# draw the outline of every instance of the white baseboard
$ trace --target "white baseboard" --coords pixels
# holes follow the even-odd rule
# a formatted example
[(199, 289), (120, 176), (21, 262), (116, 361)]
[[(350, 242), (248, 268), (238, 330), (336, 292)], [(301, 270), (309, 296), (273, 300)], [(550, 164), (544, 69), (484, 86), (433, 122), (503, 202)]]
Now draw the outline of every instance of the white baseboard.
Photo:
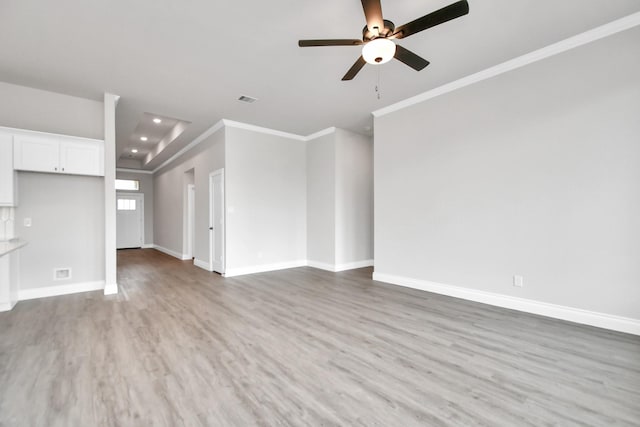
[(179, 259), (182, 260), (188, 260), (192, 258), (188, 256), (188, 255), (180, 253), (158, 245), (153, 245), (153, 248), (164, 253)]
[(147, 249), (156, 247), (155, 246), (155, 245), (151, 243), (152, 244), (144, 244), (140, 247), (143, 249)]
[(9, 311), (15, 306), (15, 302), (13, 305), (11, 302), (7, 302), (3, 303), (0, 303), (0, 312)]
[(105, 285), (104, 290), (104, 295), (114, 295), (118, 293), (118, 287), (117, 283), (113, 283)]
[(332, 272), (335, 272), (335, 265), (327, 263), (316, 261), (308, 260), (306, 263), (307, 266)]
[(63, 295), (92, 291), (101, 290), (105, 289), (105, 281), (95, 281), (93, 282), (86, 282), (55, 286), (27, 289), (20, 289), (18, 293), (18, 297), (19, 301), (41, 298)]
[(520, 311), (578, 323), (631, 334), (640, 335), (640, 319), (634, 319), (585, 310), (571, 307), (553, 304), (538, 301), (454, 286), (417, 279), (373, 272), (373, 280), (454, 297)]
[(307, 266), (307, 260), (299, 260), (297, 261), (286, 262), (280, 263), (266, 264), (246, 267), (227, 269), (224, 274), (226, 278), (244, 275), (273, 271), (285, 269), (301, 267)]
[(366, 260), (354, 262), (339, 264), (332, 264), (309, 260), (307, 262), (307, 266), (324, 270), (332, 272), (338, 272), (355, 269), (359, 268), (370, 267), (374, 265), (374, 260)]
[(334, 268), (334, 272), (339, 272), (349, 270), (361, 268), (370, 267), (374, 265), (374, 259), (366, 260), (340, 264), (336, 264)]
[(211, 271), (211, 269), (209, 263), (198, 259), (194, 259), (194, 265), (207, 271)]

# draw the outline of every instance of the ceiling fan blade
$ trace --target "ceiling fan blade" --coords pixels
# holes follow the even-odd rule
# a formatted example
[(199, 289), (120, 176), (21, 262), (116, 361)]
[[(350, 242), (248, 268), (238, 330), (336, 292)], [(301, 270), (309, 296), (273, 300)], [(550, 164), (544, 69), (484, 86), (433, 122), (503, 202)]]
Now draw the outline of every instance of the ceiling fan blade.
[(359, 45), (363, 44), (363, 41), (358, 39), (327, 39), (323, 40), (321, 39), (319, 40), (299, 40), (298, 43), (299, 47), (307, 47), (330, 46), (350, 46)]
[(394, 57), (405, 64), (417, 71), (420, 71), (429, 65), (429, 61), (428, 61), (405, 48), (399, 45), (396, 45), (396, 51)]
[(394, 33), (391, 37), (398, 39), (404, 38), (424, 30), (438, 25), (462, 16), (469, 13), (469, 6), (467, 0), (462, 0), (445, 7), (408, 23), (400, 26), (395, 29)]
[(384, 23), (382, 13), (381, 4), (380, 0), (361, 0), (367, 24), (368, 30), (375, 33), (374, 28), (377, 27), (378, 29), (378, 33), (384, 29)]
[(366, 63), (366, 62), (362, 56), (361, 55), (358, 59), (348, 71), (344, 76), (342, 79), (343, 81), (352, 80), (363, 67)]

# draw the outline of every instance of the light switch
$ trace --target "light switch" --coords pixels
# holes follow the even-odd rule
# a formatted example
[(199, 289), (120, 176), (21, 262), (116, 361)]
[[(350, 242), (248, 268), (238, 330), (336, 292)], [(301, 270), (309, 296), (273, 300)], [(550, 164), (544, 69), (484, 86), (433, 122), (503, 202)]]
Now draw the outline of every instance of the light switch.
[(32, 223), (32, 219), (30, 218), (24, 218), (23, 223), (25, 227), (31, 227)]

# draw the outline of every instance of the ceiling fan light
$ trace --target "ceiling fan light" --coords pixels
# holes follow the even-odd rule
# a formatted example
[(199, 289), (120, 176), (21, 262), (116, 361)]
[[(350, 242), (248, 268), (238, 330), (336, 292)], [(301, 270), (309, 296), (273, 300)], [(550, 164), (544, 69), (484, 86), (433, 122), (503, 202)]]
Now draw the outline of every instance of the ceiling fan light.
[(379, 64), (383, 64), (389, 61), (395, 56), (396, 46), (394, 42), (388, 39), (382, 38), (377, 38), (365, 44), (362, 50), (362, 55), (367, 63), (376, 65)]

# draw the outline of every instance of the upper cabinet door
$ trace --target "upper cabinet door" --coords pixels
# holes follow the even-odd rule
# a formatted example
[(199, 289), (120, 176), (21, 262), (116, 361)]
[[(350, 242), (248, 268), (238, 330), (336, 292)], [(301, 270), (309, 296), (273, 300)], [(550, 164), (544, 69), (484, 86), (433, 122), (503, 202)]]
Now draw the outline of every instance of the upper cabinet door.
[(72, 141), (63, 139), (60, 142), (59, 160), (60, 158), (60, 172), (68, 174), (91, 175), (101, 176), (104, 175), (104, 163), (103, 159), (104, 155), (104, 149), (103, 144), (95, 141)]
[(16, 206), (15, 175), (16, 174), (13, 167), (13, 138), (12, 134), (0, 132), (0, 206)]
[(59, 172), (59, 160), (58, 156), (59, 148), (59, 143), (57, 139), (51, 137), (36, 135), (26, 135), (16, 134), (14, 137), (14, 163), (13, 167), (18, 170), (45, 172)]

